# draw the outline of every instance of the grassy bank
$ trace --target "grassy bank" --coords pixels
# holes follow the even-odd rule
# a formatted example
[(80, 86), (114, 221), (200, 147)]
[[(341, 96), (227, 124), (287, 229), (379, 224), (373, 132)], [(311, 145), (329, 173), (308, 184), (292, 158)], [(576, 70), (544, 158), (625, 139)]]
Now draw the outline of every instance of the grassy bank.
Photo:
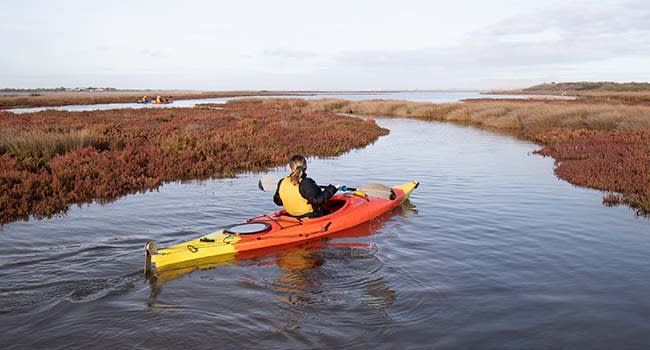
[(323, 111), (368, 115), (406, 117), (424, 120), (448, 121), (474, 124), (485, 127), (530, 131), (558, 127), (573, 129), (608, 130), (650, 129), (650, 106), (613, 105), (588, 103), (572, 101), (546, 100), (542, 101), (534, 100), (472, 100), (462, 103), (433, 104), (434, 103), (387, 100), (353, 101), (330, 99), (308, 101), (302, 100), (291, 100), (292, 105), (299, 110), (312, 112)]
[(4, 93), (0, 94), (0, 109), (43, 107), (50, 107), (68, 105), (82, 105), (116, 103), (134, 103), (144, 95), (151, 96), (163, 96), (175, 100), (219, 98), (246, 96), (289, 95), (294, 95), (297, 93), (287, 92), (256, 91), (210, 92), (180, 91), (108, 91), (104, 92), (50, 92), (30, 94), (31, 93)]
[(650, 106), (595, 103), (576, 101), (483, 100), (460, 103), (439, 104), (384, 100), (366, 101), (322, 100), (309, 101), (291, 100), (293, 108), (306, 112), (327, 111), (367, 115), (407, 117), (429, 121), (446, 121), (466, 123), (483, 127), (514, 130), (529, 139), (544, 144), (540, 154), (554, 157), (557, 161), (555, 172), (559, 177), (574, 184), (616, 193), (604, 197), (604, 203), (610, 205), (622, 203), (628, 204), (643, 214), (650, 214)]
[(650, 83), (625, 83), (603, 82), (568, 82), (566, 83), (545, 83), (522, 89), (501, 90), (497, 91), (490, 91), (490, 93), (501, 94), (549, 95), (564, 96), (576, 96), (579, 100), (587, 102), (596, 102), (626, 104), (650, 104)]
[(230, 102), (221, 110), (195, 108), (110, 110), (106, 111), (76, 112), (48, 111), (18, 115), (0, 111), (0, 223), (27, 218), (31, 214), (39, 218), (65, 212), (70, 205), (90, 202), (94, 200), (101, 202), (111, 201), (125, 194), (155, 189), (166, 181), (227, 177), (243, 171), (256, 171), (283, 164), (291, 153), (301, 153), (311, 156), (335, 156), (354, 148), (365, 146), (388, 132), (371, 121), (339, 116), (325, 112), (303, 112), (281, 102), (271, 104), (252, 101)]

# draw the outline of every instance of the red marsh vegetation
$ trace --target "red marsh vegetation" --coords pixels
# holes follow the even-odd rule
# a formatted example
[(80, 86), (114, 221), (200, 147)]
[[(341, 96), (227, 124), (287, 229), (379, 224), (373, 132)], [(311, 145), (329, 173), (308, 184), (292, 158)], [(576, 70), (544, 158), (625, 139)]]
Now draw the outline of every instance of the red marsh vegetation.
[(192, 108), (139, 109), (75, 112), (47, 111), (17, 115), (0, 111), (0, 224), (19, 219), (27, 219), (30, 214), (36, 217), (46, 217), (65, 212), (71, 204), (87, 203), (92, 201), (107, 202), (129, 193), (152, 190), (168, 181), (228, 177), (243, 171), (256, 171), (283, 164), (291, 153), (301, 153), (312, 156), (336, 156), (351, 149), (365, 146), (389, 132), (372, 122), (325, 112), (301, 112), (282, 102), (270, 104), (257, 101), (230, 102), (221, 110)]
[(650, 130), (615, 130), (611, 131), (589, 130), (548, 129), (543, 131), (529, 134), (530, 138), (546, 145), (537, 153), (546, 156), (551, 156), (557, 160), (555, 171), (556, 175), (574, 184), (618, 193), (607, 195), (602, 201), (607, 205), (628, 204), (642, 214), (650, 214)]

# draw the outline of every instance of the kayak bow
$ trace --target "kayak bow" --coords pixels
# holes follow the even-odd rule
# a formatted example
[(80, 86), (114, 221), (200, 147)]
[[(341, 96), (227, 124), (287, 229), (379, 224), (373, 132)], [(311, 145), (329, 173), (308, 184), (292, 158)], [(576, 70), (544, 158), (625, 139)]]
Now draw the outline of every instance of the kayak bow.
[(419, 184), (416, 180), (404, 184), (392, 187), (394, 199), (377, 198), (359, 191), (335, 195), (322, 207), (331, 214), (309, 219), (300, 219), (286, 215), (284, 211), (258, 216), (239, 224), (230, 226), (187, 242), (160, 249), (158, 249), (153, 241), (148, 241), (145, 245), (145, 274), (198, 266), (208, 261), (228, 261), (234, 259), (238, 254), (245, 255), (250, 252), (283, 246), (321, 238), (336, 232), (348, 229), (373, 219), (395, 208), (404, 202)]

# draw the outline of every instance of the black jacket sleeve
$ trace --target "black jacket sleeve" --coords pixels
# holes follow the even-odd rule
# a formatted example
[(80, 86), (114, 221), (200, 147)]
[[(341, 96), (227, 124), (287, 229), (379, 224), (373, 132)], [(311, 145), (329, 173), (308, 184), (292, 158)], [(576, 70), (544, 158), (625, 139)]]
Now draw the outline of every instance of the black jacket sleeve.
[(301, 181), (299, 189), (301, 194), (314, 208), (314, 209), (318, 208), (327, 201), (335, 194), (337, 190), (335, 186), (329, 185), (323, 190), (317, 185), (313, 179), (306, 177)]
[(279, 188), (281, 183), (283, 179), (280, 179), (278, 183), (276, 189), (276, 191), (274, 195), (274, 202), (276, 205), (281, 206), (283, 205), (282, 199), (280, 197), (279, 192)]

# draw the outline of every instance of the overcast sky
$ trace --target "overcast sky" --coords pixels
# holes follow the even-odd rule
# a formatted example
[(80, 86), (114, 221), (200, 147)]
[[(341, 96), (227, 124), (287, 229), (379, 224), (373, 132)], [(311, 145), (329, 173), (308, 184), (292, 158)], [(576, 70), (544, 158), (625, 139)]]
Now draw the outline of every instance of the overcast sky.
[(455, 1), (289, 1), (57, 1), (3, 0), (0, 15), (0, 87), (109, 86), (119, 88), (208, 89), (220, 90), (237, 89), (410, 89), (519, 87), (549, 81), (601, 80), (618, 81), (650, 81), (650, 3), (646, 1), (523, 1), (519, 0)]

